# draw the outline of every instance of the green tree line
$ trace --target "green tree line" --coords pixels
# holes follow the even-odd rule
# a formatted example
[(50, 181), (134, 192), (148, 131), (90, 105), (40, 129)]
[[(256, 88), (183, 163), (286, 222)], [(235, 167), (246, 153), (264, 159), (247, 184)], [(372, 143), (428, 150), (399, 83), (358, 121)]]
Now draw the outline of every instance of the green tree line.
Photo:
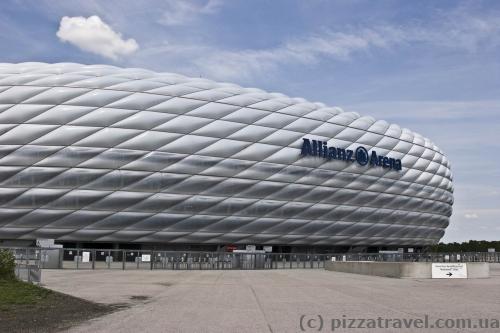
[(467, 242), (457, 243), (458, 242), (449, 243), (441, 243), (434, 245), (429, 248), (429, 252), (487, 252), (489, 248), (495, 248), (496, 252), (500, 252), (500, 241), (486, 241), (482, 240), (482, 241), (471, 240)]

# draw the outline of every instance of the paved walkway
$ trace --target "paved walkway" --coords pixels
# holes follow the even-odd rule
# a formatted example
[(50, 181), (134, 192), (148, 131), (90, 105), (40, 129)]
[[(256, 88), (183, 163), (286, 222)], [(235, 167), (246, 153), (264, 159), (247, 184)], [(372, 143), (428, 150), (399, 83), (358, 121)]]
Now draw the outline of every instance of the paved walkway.
[[(433, 320), (439, 318), (495, 318), (500, 320), (500, 266), (494, 266), (491, 279), (459, 280), (408, 280), (366, 276), (317, 270), (215, 271), (99, 271), (43, 270), (43, 283), (49, 288), (97, 302), (108, 303), (128, 303), (130, 307), (72, 328), (69, 332), (142, 332), (146, 333), (153, 332), (301, 332), (300, 320), (303, 315), (302, 326), (306, 331), (318, 331), (319, 314), (324, 323), (321, 332), (332, 332), (330, 318), (399, 318), (403, 319), (420, 318), (427, 314)], [(499, 332), (500, 329), (481, 330), (421, 329), (388, 330), (366, 329), (334, 329), (338, 332)], [(308, 322), (315, 330), (308, 329)]]

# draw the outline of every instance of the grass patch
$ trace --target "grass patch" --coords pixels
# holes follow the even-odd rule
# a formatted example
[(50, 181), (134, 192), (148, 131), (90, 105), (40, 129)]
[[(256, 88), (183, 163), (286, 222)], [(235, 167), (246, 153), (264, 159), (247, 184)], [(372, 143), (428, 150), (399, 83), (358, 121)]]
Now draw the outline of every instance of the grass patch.
[(0, 280), (0, 310), (5, 311), (11, 310), (17, 305), (33, 305), (46, 299), (53, 292), (47, 289), (28, 283), (16, 280)]
[(108, 305), (98, 304), (68, 295), (57, 292), (28, 283), (16, 280), (0, 279), (0, 332), (56, 332), (70, 327), (83, 321), (107, 314), (121, 308)]

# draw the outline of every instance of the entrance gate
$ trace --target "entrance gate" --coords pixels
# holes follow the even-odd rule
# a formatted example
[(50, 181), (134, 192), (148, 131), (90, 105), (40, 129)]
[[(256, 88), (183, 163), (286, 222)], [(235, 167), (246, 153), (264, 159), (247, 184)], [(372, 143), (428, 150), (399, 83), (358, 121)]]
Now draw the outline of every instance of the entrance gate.
[(137, 250), (80, 249), (72, 249), (67, 248), (58, 250), (62, 251), (60, 267), (66, 269), (116, 269), (129, 270), (133, 269), (188, 270), (217, 270), (240, 269), (244, 270), (267, 269), (301, 269), (324, 268), (324, 260), (330, 260), (331, 256), (322, 254), (311, 255), (303, 254), (248, 253), (216, 252), (196, 252)]

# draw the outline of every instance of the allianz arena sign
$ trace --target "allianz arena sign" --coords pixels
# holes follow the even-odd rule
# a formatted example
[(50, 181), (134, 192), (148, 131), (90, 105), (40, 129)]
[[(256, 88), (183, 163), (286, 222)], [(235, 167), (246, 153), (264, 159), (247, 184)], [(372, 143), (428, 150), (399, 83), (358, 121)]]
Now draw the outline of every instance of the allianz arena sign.
[(335, 147), (329, 147), (325, 141), (315, 140), (311, 140), (307, 138), (303, 138), (301, 153), (302, 156), (315, 156), (330, 160), (342, 160), (348, 162), (356, 162), (362, 166), (368, 165), (371, 166), (378, 166), (398, 171), (402, 170), (402, 163), (400, 159), (389, 158), (389, 157), (378, 154), (373, 150), (369, 152), (365, 147), (359, 146), (354, 150)]

